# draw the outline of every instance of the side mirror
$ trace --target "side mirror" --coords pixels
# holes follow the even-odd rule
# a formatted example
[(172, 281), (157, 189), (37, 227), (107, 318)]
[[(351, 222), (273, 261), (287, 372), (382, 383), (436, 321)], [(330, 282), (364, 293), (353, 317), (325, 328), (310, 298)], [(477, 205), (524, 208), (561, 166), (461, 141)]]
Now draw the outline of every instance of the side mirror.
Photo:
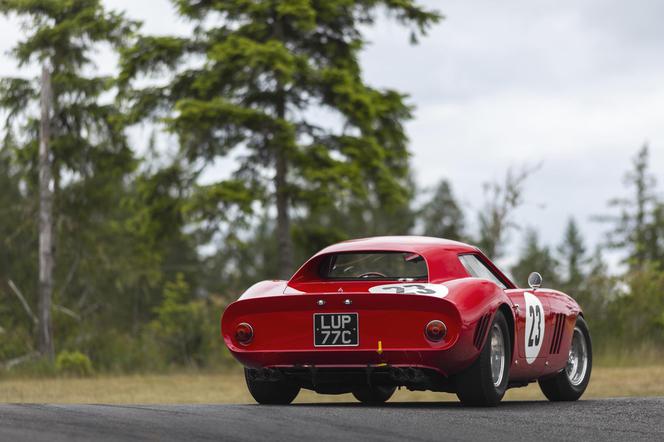
[(531, 289), (535, 290), (541, 287), (542, 283), (543, 280), (541, 275), (537, 272), (531, 272), (528, 278), (528, 284), (531, 288)]

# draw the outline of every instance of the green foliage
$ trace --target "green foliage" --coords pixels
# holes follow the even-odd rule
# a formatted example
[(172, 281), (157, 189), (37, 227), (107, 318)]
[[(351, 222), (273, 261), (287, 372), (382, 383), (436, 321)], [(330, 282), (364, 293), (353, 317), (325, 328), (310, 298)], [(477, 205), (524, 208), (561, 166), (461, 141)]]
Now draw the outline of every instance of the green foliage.
[[(99, 372), (165, 371), (182, 367), (217, 367), (231, 360), (219, 336), (219, 316), (225, 306), (255, 281), (287, 276), (296, 264), (331, 243), (357, 237), (415, 232), (477, 243), (491, 258), (504, 257), (509, 236), (519, 227), (512, 214), (522, 203), (528, 169), (509, 169), (503, 179), (485, 184), (486, 201), (476, 213), (464, 213), (447, 180), (441, 180), (421, 204), (409, 165), (405, 124), (413, 115), (406, 94), (373, 87), (364, 81), (358, 57), (368, 41), (362, 31), (384, 12), (419, 37), (441, 18), (412, 0), (172, 1), (181, 15), (195, 25), (193, 36), (138, 36), (138, 24), (104, 8), (100, 0), (7, 0), (0, 2), (0, 14), (21, 20), (26, 31), (11, 53), (19, 66), (40, 62), (52, 70), (54, 101), (53, 130), (56, 254), (54, 313), (56, 348), (61, 349), (56, 366), (33, 359), (37, 272), (36, 165), (39, 92), (37, 78), (0, 78), (0, 111), (4, 120), (0, 140), (0, 362), (12, 362), (11, 372), (48, 376), (58, 372), (81, 376)], [(543, 243), (535, 230), (528, 230), (512, 272), (522, 286), (531, 270), (542, 272), (546, 285), (566, 291), (581, 304), (599, 350), (635, 342), (662, 347), (664, 341), (664, 207), (649, 168), (649, 152), (646, 145), (638, 153), (626, 180), (632, 194), (610, 202), (617, 213), (603, 218), (613, 224), (609, 245), (626, 253), (626, 273), (612, 275), (599, 248), (590, 252), (574, 219), (570, 219), (558, 247)], [(156, 135), (142, 157), (126, 137), (127, 126), (147, 121), (178, 139), (177, 152), (171, 157), (157, 155)], [(121, 54), (118, 76), (96, 76), (92, 56), (104, 44)], [(202, 182), (202, 172), (232, 156), (238, 166), (221, 181)], [(464, 225), (469, 216), (477, 217), (479, 230), (474, 236)], [(167, 84), (156, 84), (144, 77), (166, 76)], [(293, 260), (285, 259), (287, 244), (292, 243)]]
[(610, 207), (619, 209), (619, 213), (599, 217), (600, 221), (612, 223), (613, 227), (609, 237), (609, 245), (614, 248), (623, 249), (627, 254), (625, 261), (633, 270), (643, 266), (648, 260), (658, 259), (661, 255), (662, 227), (663, 221), (661, 204), (655, 196), (654, 187), (656, 183), (654, 176), (649, 172), (649, 148), (646, 143), (638, 152), (633, 161), (633, 167), (625, 176), (625, 182), (633, 192), (633, 196), (613, 199), (608, 203)]
[(73, 376), (84, 377), (91, 376), (94, 372), (90, 359), (84, 354), (78, 351), (62, 351), (57, 356), (55, 362), (55, 368), (58, 373)]
[(564, 276), (562, 280), (565, 287), (573, 288), (578, 286), (584, 282), (584, 273), (583, 266), (587, 263), (586, 248), (580, 231), (574, 218), (570, 218), (566, 227), (562, 243), (559, 245), (558, 250), (564, 270)]
[[(28, 353), (32, 350), (26, 343), (31, 343), (32, 338), (32, 334), (31, 330), (21, 326), (9, 329), (4, 327), (0, 328), (0, 361), (8, 361)], [(0, 317), (5, 318), (9, 316), (5, 312), (0, 313)]]
[(614, 334), (619, 336), (627, 342), (651, 341), (660, 343), (664, 343), (664, 323), (662, 323), (662, 315), (664, 311), (664, 272), (655, 265), (650, 264), (628, 275), (626, 289), (610, 307), (616, 320)]
[[(132, 36), (138, 25), (119, 13), (106, 11), (99, 0), (74, 0), (63, 2), (29, 0), (0, 2), (0, 13), (23, 20), (25, 36), (12, 51), (19, 65), (35, 62), (44, 63), (52, 71), (54, 111), (51, 123), (54, 178), (56, 256), (54, 302), (56, 348), (77, 348), (85, 351), (99, 368), (110, 370), (152, 369), (163, 365), (156, 343), (144, 330), (162, 301), (162, 291), (168, 272), (179, 271), (194, 279), (197, 273), (199, 258), (194, 240), (184, 232), (191, 182), (190, 174), (177, 167), (153, 168), (154, 157), (137, 158), (131, 150), (125, 132), (126, 113), (108, 98), (116, 91), (112, 77), (96, 76), (92, 56), (104, 44), (118, 51)], [(0, 350), (4, 359), (18, 358), (33, 351), (33, 323), (25, 308), (36, 310), (37, 239), (36, 218), (36, 172), (38, 81), (28, 78), (6, 78), (0, 80), (0, 110), (6, 118), (0, 153), (0, 215), (0, 323), (6, 331)], [(26, 303), (21, 303), (9, 280), (23, 293)]]
[(418, 219), (423, 225), (423, 234), (429, 236), (458, 240), (464, 239), (464, 215), (453, 194), (451, 184), (446, 180), (441, 180), (436, 187), (430, 200), (425, 203), (420, 209), (418, 215)]
[(537, 231), (533, 229), (528, 229), (525, 235), (525, 239), (518, 262), (510, 269), (516, 283), (523, 287), (528, 287), (527, 281), (530, 273), (536, 271), (542, 275), (545, 286), (554, 288), (559, 287), (558, 262), (553, 256), (548, 246), (541, 245)]
[[(34, 267), (37, 249), (34, 232), (36, 221), (36, 206), (24, 199), (21, 189), (21, 182), (24, 175), (13, 154), (15, 145), (8, 137), (0, 147), (0, 360), (4, 361), (20, 357), (33, 351), (32, 330), (34, 326), (33, 319), (26, 310), (16, 292), (27, 298), (27, 303), (33, 299), (30, 295), (35, 288)], [(36, 304), (28, 304), (34, 313)]]
[(151, 324), (151, 328), (156, 338), (163, 346), (166, 357), (169, 362), (177, 364), (194, 365), (204, 363), (207, 352), (207, 346), (209, 339), (203, 307), (200, 303), (188, 301), (190, 289), (182, 274), (178, 272), (176, 280), (165, 284), (162, 303), (155, 309), (156, 317)]
[[(156, 118), (178, 137), (183, 156), (192, 161), (210, 164), (241, 146), (245, 151), (233, 179), (242, 179), (242, 189), (235, 192), (205, 192), (205, 200), (211, 208), (235, 203), (246, 212), (252, 203), (260, 203), (265, 214), (275, 205), (278, 213), (276, 227), (280, 247), (278, 272), (283, 276), (294, 270), (292, 258), (292, 236), (301, 235), (327, 242), (339, 237), (338, 227), (325, 219), (328, 212), (351, 215), (354, 208), (369, 206), (378, 219), (402, 212), (410, 198), (407, 141), (402, 124), (411, 117), (411, 108), (405, 102), (405, 96), (395, 91), (375, 89), (364, 83), (358, 59), (365, 40), (360, 27), (372, 23), (379, 10), (384, 8), (415, 35), (422, 34), (441, 18), (438, 14), (424, 9), (411, 0), (390, 1), (300, 1), (290, 2), (258, 1), (198, 2), (175, 0), (175, 4), (181, 14), (196, 23), (196, 34), (190, 39), (143, 36), (130, 48), (123, 51), (121, 80), (126, 106), (141, 111), (133, 118)], [(165, 87), (135, 88), (137, 77), (162, 72), (166, 69), (174, 70), (171, 83)], [(311, 117), (322, 108), (341, 124), (326, 124)], [(291, 231), (290, 221), (292, 209), (303, 217), (298, 220), (298, 231)]]
[[(66, 312), (78, 320), (99, 320), (93, 317), (110, 293), (109, 287), (121, 291), (117, 276), (126, 262), (122, 240), (121, 220), (128, 215), (122, 209), (121, 201), (127, 193), (126, 179), (136, 169), (136, 161), (128, 145), (119, 109), (104, 97), (113, 91), (113, 81), (109, 77), (86, 75), (93, 66), (91, 57), (102, 43), (117, 48), (131, 35), (136, 25), (118, 13), (106, 11), (99, 0), (46, 1), (42, 0), (10, 0), (0, 3), (0, 13), (22, 21), (25, 35), (11, 51), (19, 66), (38, 61), (51, 71), (53, 95), (53, 114), (50, 122), (53, 169), (54, 221), (56, 267), (54, 300), (59, 312)], [(2, 198), (12, 198), (7, 206), (14, 218), (7, 223), (9, 230), (5, 239), (7, 263), (0, 268), (1, 285), (10, 280), (25, 294), (25, 305), (36, 308), (37, 238), (36, 219), (36, 159), (38, 140), (38, 116), (39, 81), (29, 78), (5, 78), (0, 80), (0, 109), (6, 117), (4, 128), (6, 133), (1, 153), (3, 165), (0, 180), (8, 180), (7, 192), (3, 189)], [(2, 287), (2, 296), (11, 300), (12, 310), (21, 309), (10, 291)], [(66, 333), (76, 333), (77, 325), (67, 324)], [(31, 320), (22, 312), (18, 317)], [(32, 346), (26, 341), (26, 350)]]

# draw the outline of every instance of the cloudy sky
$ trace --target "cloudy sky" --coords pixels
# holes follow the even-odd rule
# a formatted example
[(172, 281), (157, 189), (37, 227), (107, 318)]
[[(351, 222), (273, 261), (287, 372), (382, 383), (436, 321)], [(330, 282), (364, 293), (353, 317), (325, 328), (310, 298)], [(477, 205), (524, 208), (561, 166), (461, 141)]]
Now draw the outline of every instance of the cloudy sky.
[[(521, 225), (537, 227), (548, 244), (559, 242), (566, 219), (573, 214), (579, 221), (590, 243), (600, 242), (607, 227), (590, 221), (591, 216), (606, 212), (606, 200), (624, 194), (623, 176), (638, 148), (646, 141), (650, 144), (653, 170), (664, 188), (664, 28), (664, 2), (657, 0), (627, 2), (620, 0), (514, 0), (497, 2), (492, 0), (429, 0), (424, 3), (441, 11), (447, 18), (416, 46), (410, 46), (407, 33), (386, 18), (366, 32), (371, 42), (362, 59), (367, 81), (377, 86), (394, 88), (409, 93), (416, 110), (415, 119), (406, 126), (411, 140), (412, 163), (418, 183), (429, 187), (444, 177), (450, 180), (465, 209), (472, 214), (483, 202), (482, 182), (500, 179), (508, 167), (542, 164), (528, 181), (524, 206), (514, 214)], [(145, 33), (187, 33), (188, 24), (176, 18), (168, 0), (107, 0), (108, 7), (126, 10), (129, 16), (144, 21)], [(0, 52), (14, 45), (20, 34), (17, 24), (0, 18)], [(0, 55), (0, 76), (16, 74), (10, 60)], [(99, 62), (100, 69), (112, 69), (112, 60), (102, 53)], [(512, 243), (519, 244), (519, 233), (514, 233)]]

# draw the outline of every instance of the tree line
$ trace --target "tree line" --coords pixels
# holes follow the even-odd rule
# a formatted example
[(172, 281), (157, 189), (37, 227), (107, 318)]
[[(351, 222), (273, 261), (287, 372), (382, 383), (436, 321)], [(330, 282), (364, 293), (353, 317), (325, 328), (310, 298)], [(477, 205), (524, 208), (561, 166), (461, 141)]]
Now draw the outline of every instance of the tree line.
[[(23, 35), (10, 52), (17, 65), (29, 73), (38, 67), (42, 75), (0, 79), (0, 135), (0, 361), (6, 369), (52, 369), (54, 358), (80, 351), (100, 371), (159, 370), (175, 366), (214, 366), (228, 359), (218, 337), (218, 319), (223, 307), (256, 280), (288, 276), (315, 251), (339, 240), (372, 235), (418, 233), (474, 242), (495, 259), (506, 255), (508, 240), (519, 228), (511, 214), (522, 202), (529, 171), (509, 169), (502, 180), (485, 184), (486, 200), (473, 216), (457, 202), (450, 183), (443, 179), (423, 200), (411, 174), (405, 122), (412, 118), (412, 106), (403, 92), (373, 87), (365, 82), (358, 56), (367, 42), (363, 30), (385, 15), (410, 31), (413, 44), (443, 17), (411, 0), (188, 1), (172, 0), (178, 14), (192, 24), (191, 36), (148, 35), (122, 12), (108, 10), (101, 0), (6, 0), (0, 3), (0, 14), (22, 23)], [(663, 338), (664, 304), (659, 295), (664, 206), (656, 195), (644, 147), (628, 177), (633, 197), (612, 202), (616, 216), (602, 219), (614, 227), (609, 245), (625, 252), (627, 271), (617, 276), (609, 272), (600, 251), (589, 252), (574, 221), (570, 221), (560, 247), (553, 251), (541, 244), (536, 232), (528, 232), (519, 263), (511, 271), (520, 284), (532, 266), (581, 301), (601, 336)], [(97, 73), (95, 54), (109, 48), (117, 60), (116, 71), (106, 76)], [(135, 127), (153, 133), (145, 143), (135, 138)], [(224, 163), (213, 181), (205, 176)], [(476, 233), (465, 228), (477, 224)]]

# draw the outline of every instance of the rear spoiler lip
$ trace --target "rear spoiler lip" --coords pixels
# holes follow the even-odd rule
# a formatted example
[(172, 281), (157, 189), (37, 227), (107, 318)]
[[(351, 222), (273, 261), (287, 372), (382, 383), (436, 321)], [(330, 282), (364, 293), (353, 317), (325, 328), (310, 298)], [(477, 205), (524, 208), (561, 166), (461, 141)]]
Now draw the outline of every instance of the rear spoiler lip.
[(336, 292), (332, 291), (283, 293), (276, 296), (272, 294), (259, 295), (246, 298), (240, 298), (230, 304), (225, 308), (227, 309), (236, 304), (251, 302), (279, 302), (286, 300), (315, 296), (331, 296), (340, 298), (346, 296), (371, 296), (376, 297), (389, 296), (391, 300), (394, 297), (416, 297), (421, 298), (443, 300), (455, 306), (455, 303), (448, 299), (448, 296), (441, 296), (410, 293), (373, 293), (368, 291)]

